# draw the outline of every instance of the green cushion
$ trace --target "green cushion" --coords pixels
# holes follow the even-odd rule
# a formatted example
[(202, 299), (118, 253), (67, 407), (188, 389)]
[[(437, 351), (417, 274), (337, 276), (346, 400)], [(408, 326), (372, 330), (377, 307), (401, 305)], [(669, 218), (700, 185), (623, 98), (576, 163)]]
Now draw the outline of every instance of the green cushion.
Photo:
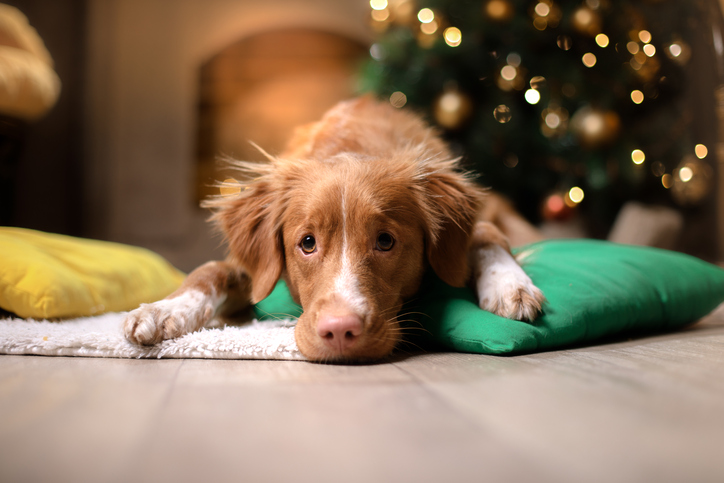
[[(542, 315), (532, 324), (499, 317), (478, 308), (473, 291), (466, 288), (452, 288), (435, 277), (430, 277), (418, 299), (425, 303), (404, 309), (427, 314), (418, 319), (436, 343), (456, 351), (490, 354), (510, 354), (555, 349), (592, 342), (621, 333), (669, 330), (689, 324), (709, 313), (724, 300), (724, 270), (688, 255), (653, 248), (623, 245), (593, 240), (557, 240), (538, 243), (517, 249), (526, 255), (522, 266), (547, 298)], [(291, 299), (285, 285), (280, 284), (270, 297), (257, 306), (257, 317), (298, 316), (302, 311)]]

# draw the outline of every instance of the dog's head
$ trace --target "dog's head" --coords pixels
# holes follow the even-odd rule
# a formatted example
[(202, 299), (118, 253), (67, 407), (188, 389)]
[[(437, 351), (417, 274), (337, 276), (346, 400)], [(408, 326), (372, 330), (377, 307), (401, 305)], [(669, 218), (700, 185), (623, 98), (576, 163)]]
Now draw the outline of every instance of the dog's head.
[(326, 361), (378, 359), (389, 354), (401, 338), (398, 316), (404, 300), (414, 295), (428, 266), (443, 280), (452, 286), (462, 286), (468, 280), (467, 249), (480, 198), (480, 190), (455, 169), (455, 162), (440, 160), (426, 153), (399, 153), (391, 158), (362, 158), (344, 154), (325, 160), (290, 160), (274, 159), (268, 164), (239, 164), (255, 172), (254, 178), (236, 197), (218, 200), (215, 218), (228, 240), (231, 258), (248, 272), (252, 279), (252, 301), (257, 302), (268, 296), (280, 278), (285, 277), (292, 294), (304, 309), (295, 330), (298, 348), (310, 360)]

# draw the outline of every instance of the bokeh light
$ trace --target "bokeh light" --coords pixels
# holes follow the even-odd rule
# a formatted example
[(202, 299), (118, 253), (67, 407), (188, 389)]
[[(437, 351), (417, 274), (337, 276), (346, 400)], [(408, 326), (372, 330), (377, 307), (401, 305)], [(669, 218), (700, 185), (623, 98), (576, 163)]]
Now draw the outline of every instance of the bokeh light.
[(695, 152), (696, 156), (700, 159), (704, 159), (708, 154), (708, 149), (705, 145), (701, 144), (697, 144), (695, 147)]
[(645, 154), (642, 150), (638, 149), (636, 149), (632, 151), (631, 156), (632, 160), (635, 164), (639, 165), (643, 163), (645, 159)]
[(458, 28), (454, 27), (448, 27), (444, 32), (443, 36), (444, 36), (445, 41), (449, 46), (453, 47), (457, 47), (461, 42), (461, 32)]

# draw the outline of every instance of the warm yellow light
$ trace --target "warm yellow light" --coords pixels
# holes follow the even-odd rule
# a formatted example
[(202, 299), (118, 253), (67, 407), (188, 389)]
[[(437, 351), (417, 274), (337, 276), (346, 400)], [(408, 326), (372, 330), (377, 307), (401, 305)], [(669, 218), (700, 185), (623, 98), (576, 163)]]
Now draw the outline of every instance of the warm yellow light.
[(668, 48), (670, 53), (672, 57), (679, 57), (682, 53), (683, 49), (682, 46), (676, 43), (672, 43)]
[(221, 196), (228, 197), (233, 196), (241, 192), (241, 187), (240, 183), (236, 180), (231, 178), (226, 178), (223, 182), (219, 188)]
[(387, 8), (388, 4), (387, 0), (370, 0), (370, 5), (372, 9), (377, 10), (383, 10)]
[(541, 2), (536, 5), (534, 9), (535, 13), (541, 17), (545, 17), (549, 15), (550, 13), (550, 6), (545, 3)]
[(662, 175), (661, 181), (664, 188), (668, 189), (672, 187), (673, 185), (673, 178), (671, 174), (666, 173)]
[(401, 108), (405, 105), (407, 101), (407, 97), (404, 93), (400, 91), (395, 91), (390, 96), (389, 101), (392, 106), (396, 108)]
[(656, 54), (656, 49), (654, 45), (650, 44), (647, 44), (643, 46), (643, 51), (648, 57), (652, 57)]
[(420, 22), (425, 23), (429, 23), (433, 21), (434, 19), (434, 14), (432, 10), (428, 8), (422, 8), (418, 13), (418, 18)]
[(448, 46), (455, 47), (461, 44), (461, 32), (458, 28), (454, 27), (448, 27), (444, 32), (443, 36)]
[(610, 41), (609, 40), (608, 36), (602, 33), (598, 33), (600, 34), (596, 35), (595, 40), (598, 46), (602, 48), (604, 48), (608, 46)]
[(535, 89), (530, 89), (525, 92), (524, 96), (526, 101), (530, 104), (537, 104), (540, 100), (540, 93)]
[(708, 154), (708, 149), (705, 145), (701, 144), (697, 144), (695, 147), (695, 152), (696, 156), (700, 159), (704, 159)]
[(501, 77), (506, 80), (509, 81), (514, 80), (517, 75), (517, 69), (514, 67), (510, 65), (505, 65), (501, 70)]
[(683, 166), (679, 171), (679, 178), (680, 178), (682, 182), (689, 182), (693, 177), (693, 171), (690, 167), (686, 166)]
[(522, 60), (519, 54), (512, 52), (506, 58), (507, 63), (512, 66), (516, 67), (520, 66)]
[(371, 13), (372, 18), (376, 21), (382, 22), (386, 21), (389, 17), (390, 13), (388, 9), (384, 9), (380, 10), (373, 10)]
[(628, 51), (632, 54), (634, 54), (634, 55), (639, 52), (640, 48), (639, 49), (639, 44), (636, 42), (630, 41), (632, 42), (628, 42), (626, 46)]
[(583, 64), (587, 67), (592, 67), (595, 65), (597, 61), (596, 56), (592, 53), (587, 53), (583, 55), (582, 60)]
[(631, 156), (632, 160), (635, 164), (639, 165), (643, 163), (645, 159), (645, 155), (643, 151), (639, 149), (635, 149), (637, 150), (633, 150)]
[(534, 27), (539, 31), (543, 31), (547, 28), (548, 24), (547, 20), (545, 18), (541, 17), (536, 17), (533, 22)]
[(420, 30), (424, 33), (429, 35), (433, 34), (437, 31), (438, 27), (438, 23), (434, 20), (428, 23), (422, 23), (420, 26)]
[(651, 42), (652, 38), (651, 33), (646, 30), (641, 30), (638, 35), (639, 38), (643, 43), (648, 44)]
[(561, 123), (561, 119), (559, 115), (557, 113), (551, 112), (546, 115), (544, 121), (547, 126), (552, 129), (555, 129), (559, 127)]
[(640, 104), (643, 102), (644, 98), (644, 94), (639, 90), (635, 90), (631, 92), (631, 97), (632, 101), (636, 104)]
[(581, 202), (584, 198), (584, 194), (583, 190), (579, 187), (574, 187), (569, 190), (568, 196), (571, 200), (572, 201), (577, 204)]

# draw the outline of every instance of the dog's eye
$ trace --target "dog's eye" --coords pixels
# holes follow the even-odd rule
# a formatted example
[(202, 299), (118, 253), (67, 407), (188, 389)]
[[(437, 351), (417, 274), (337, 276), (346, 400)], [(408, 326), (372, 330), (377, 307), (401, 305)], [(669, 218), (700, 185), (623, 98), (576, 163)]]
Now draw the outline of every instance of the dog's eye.
[(376, 248), (382, 251), (387, 251), (391, 250), (394, 245), (395, 241), (393, 237), (389, 233), (383, 232), (378, 235), (377, 239)]
[(301, 241), (300, 245), (302, 249), (305, 253), (310, 254), (315, 251), (316, 247), (316, 241), (314, 237), (310, 235), (306, 235)]

